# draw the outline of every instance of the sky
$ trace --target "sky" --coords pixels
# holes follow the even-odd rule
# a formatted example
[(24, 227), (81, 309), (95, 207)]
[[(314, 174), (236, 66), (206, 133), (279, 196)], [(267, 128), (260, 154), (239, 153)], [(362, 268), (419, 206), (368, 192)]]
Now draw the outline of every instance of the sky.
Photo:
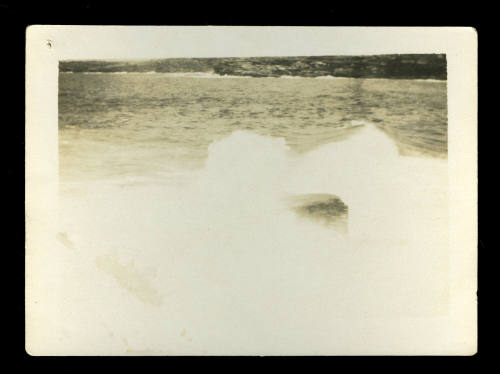
[(225, 57), (278, 56), (337, 55), (359, 55), (405, 53), (445, 53), (449, 50), (459, 48), (460, 34), (475, 33), (469, 28), (457, 28), (429, 27), (425, 28), (365, 27), (242, 27), (198, 26), (193, 27), (137, 26), (49, 26), (38, 25), (28, 28), (27, 35), (33, 46), (37, 45), (46, 48), (47, 40), (51, 41), (51, 53), (56, 54), (59, 59), (139, 59), (185, 57)]

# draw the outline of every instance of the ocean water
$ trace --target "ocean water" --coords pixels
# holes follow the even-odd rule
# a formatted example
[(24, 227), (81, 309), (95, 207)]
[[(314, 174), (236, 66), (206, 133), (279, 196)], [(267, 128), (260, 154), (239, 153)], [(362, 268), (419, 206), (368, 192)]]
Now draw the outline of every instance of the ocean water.
[(283, 138), (294, 152), (307, 152), (336, 138), (338, 130), (357, 122), (371, 122), (393, 139), (402, 154), (420, 154), (435, 157), (446, 157), (447, 147), (446, 81), (431, 81), (341, 78), (335, 79), (302, 78), (292, 79), (268, 78), (227, 79), (193, 78), (192, 74), (185, 77), (169, 74), (62, 74), (60, 75), (59, 112), (61, 177), (98, 178), (132, 176), (149, 176), (179, 169), (203, 167), (207, 155), (208, 145), (238, 130), (246, 130), (265, 136)]
[[(54, 258), (53, 277), (65, 281), (48, 285), (52, 291), (47, 302), (54, 305), (50, 326), (53, 346), (61, 345), (80, 354), (83, 341), (88, 353), (139, 354), (277, 354), (285, 343), (291, 354), (323, 354), (348, 352), (362, 340), (381, 349), (404, 351), (403, 340), (419, 333), (408, 320), (445, 316), (448, 304), (448, 206), (446, 82), (409, 80), (330, 78), (237, 78), (208, 75), (61, 73), (59, 79), (60, 208), (58, 246), (47, 251), (47, 260)], [(388, 321), (399, 321), (404, 328), (387, 331)], [(441, 337), (433, 337), (435, 344), (442, 344)]]

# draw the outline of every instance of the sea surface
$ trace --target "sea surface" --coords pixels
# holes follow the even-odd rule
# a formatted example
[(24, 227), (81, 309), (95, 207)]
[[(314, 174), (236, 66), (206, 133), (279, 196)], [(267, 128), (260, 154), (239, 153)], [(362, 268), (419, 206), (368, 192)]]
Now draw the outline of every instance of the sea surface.
[(354, 124), (372, 123), (395, 141), (401, 154), (445, 158), (447, 154), (447, 108), (446, 81), (344, 78), (270, 78), (220, 77), (210, 74), (89, 73), (61, 73), (59, 79), (60, 174), (63, 179), (93, 179), (129, 176), (153, 176), (180, 169), (204, 167), (209, 145), (237, 130), (246, 130), (265, 136), (284, 138), (292, 152), (306, 152), (335, 139), (341, 130)]
[(60, 73), (59, 80), (59, 146), (60, 188), (58, 232), (53, 244), (44, 247), (43, 267), (51, 275), (35, 285), (44, 296), (44, 320), (37, 335), (48, 353), (64, 350), (65, 354), (164, 355), (279, 355), (285, 346), (289, 354), (308, 355), (348, 354), (361, 345), (377, 348), (366, 354), (409, 353), (404, 342), (420, 335), (424, 344), (419, 353), (432, 353), (447, 347), (449, 336), (424, 336), (416, 321), (425, 321), (428, 331), (438, 331), (448, 312), (450, 291), (448, 229), (447, 98), (445, 81), (335, 78), (260, 78), (222, 77), (207, 73), (173, 74), (143, 73), (113, 74)]

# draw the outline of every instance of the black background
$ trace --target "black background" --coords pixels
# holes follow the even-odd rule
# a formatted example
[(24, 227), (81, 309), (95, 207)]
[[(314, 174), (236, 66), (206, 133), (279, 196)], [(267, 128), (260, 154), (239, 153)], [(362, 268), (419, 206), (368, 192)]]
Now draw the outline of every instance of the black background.
[[(436, 1), (418, 2), (333, 2), (318, 4), (311, 2), (258, 3), (254, 1), (225, 3), (212, 1), (199, 4), (193, 1), (157, 2), (138, 1), (130, 2), (79, 1), (30, 3), (0, 0), (1, 57), (3, 73), (0, 77), (4, 118), (2, 122), (3, 185), (4, 231), (2, 246), (5, 256), (2, 260), (5, 279), (3, 289), (7, 291), (2, 299), (3, 309), (11, 314), (3, 322), (12, 335), (3, 334), (3, 340), (10, 348), (2, 351), (2, 357), (15, 360), (16, 370), (29, 366), (31, 370), (52, 369), (61, 364), (65, 372), (72, 372), (79, 369), (114, 370), (117, 364), (137, 369), (141, 373), (151, 370), (143, 364), (154, 362), (157, 369), (164, 372), (189, 369), (195, 363), (198, 370), (208, 370), (207, 363), (220, 367), (229, 364), (247, 368), (256, 362), (281, 372), (291, 366), (307, 372), (357, 370), (359, 363), (371, 372), (377, 366), (385, 371), (389, 364), (396, 364), (400, 373), (409, 369), (434, 370), (477, 369), (477, 364), (492, 352), (495, 345), (490, 346), (486, 331), (496, 331), (496, 321), (485, 323), (486, 310), (496, 311), (486, 303), (484, 296), (486, 285), (494, 283), (496, 271), (488, 268), (495, 263), (484, 258), (497, 248), (491, 238), (488, 223), (494, 209), (494, 195), (479, 210), (479, 256), (480, 264), (479, 351), (474, 357), (374, 357), (272, 358), (184, 358), (180, 357), (78, 358), (31, 357), (24, 351), (24, 256), (25, 234), (24, 198), (25, 106), (25, 28), (33, 24), (90, 25), (200, 25), (299, 26), (468, 26), (477, 29), (479, 44), (479, 84), (481, 103), (479, 108), (496, 108), (498, 99), (493, 84), (498, 75), (491, 68), (495, 60), (493, 54), (496, 47), (494, 25), (496, 20), (486, 21), (490, 14), (492, 19), (496, 12), (476, 2), (440, 4)], [(495, 144), (485, 145), (485, 140), (495, 140), (487, 131), (496, 126), (498, 115), (488, 119), (488, 124), (483, 113), (484, 123), (479, 132), (479, 161), (495, 161)], [(482, 179), (479, 185), (479, 202), (483, 201), (495, 182)], [(496, 166), (487, 168), (479, 163), (479, 174), (485, 177), (495, 177)], [(483, 82), (481, 76), (488, 77)]]

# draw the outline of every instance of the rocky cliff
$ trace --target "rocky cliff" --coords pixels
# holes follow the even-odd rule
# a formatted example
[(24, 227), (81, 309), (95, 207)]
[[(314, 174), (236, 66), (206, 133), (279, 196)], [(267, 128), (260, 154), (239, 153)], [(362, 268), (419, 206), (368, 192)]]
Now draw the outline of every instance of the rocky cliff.
[(274, 57), (236, 58), (182, 58), (128, 61), (109, 60), (79, 61), (60, 61), (60, 71), (67, 72), (197, 72), (211, 72), (222, 75), (233, 75), (259, 77), (297, 76), (308, 77), (326, 76), (347, 77), (419, 79), (434, 79), (445, 80), (447, 75), (446, 66), (446, 56), (442, 54), (407, 54), (403, 55), (345, 56)]

